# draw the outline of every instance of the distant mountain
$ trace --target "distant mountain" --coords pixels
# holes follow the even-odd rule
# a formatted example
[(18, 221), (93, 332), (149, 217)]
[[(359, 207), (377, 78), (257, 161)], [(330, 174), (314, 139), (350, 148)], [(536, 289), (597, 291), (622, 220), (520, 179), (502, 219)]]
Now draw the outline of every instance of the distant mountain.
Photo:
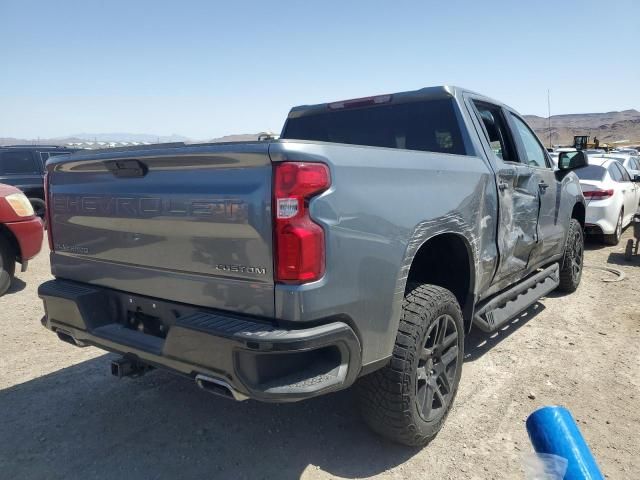
[(24, 139), (9, 137), (0, 137), (0, 145), (65, 145), (71, 143), (98, 142), (135, 142), (155, 144), (160, 143), (185, 142), (185, 143), (206, 142), (212, 143), (229, 142), (254, 141), (258, 139), (258, 133), (252, 134), (236, 134), (205, 140), (196, 140), (183, 136), (175, 134), (170, 136), (160, 136), (148, 134), (114, 133), (99, 133), (97, 134), (85, 133), (65, 137), (30, 139)]
[(549, 118), (530, 115), (523, 116), (545, 144), (549, 144), (549, 133), (551, 133), (551, 144), (572, 145), (574, 135), (589, 135), (592, 141), (595, 136), (603, 143), (608, 143), (626, 141), (633, 144), (640, 144), (640, 112), (633, 109), (616, 112), (555, 115), (551, 116), (551, 128), (549, 129)]
[(183, 136), (176, 134), (165, 136), (150, 134), (139, 134), (115, 132), (117, 133), (82, 133), (70, 135), (70, 137), (82, 139), (84, 141), (99, 141), (103, 142), (107, 141), (116, 142), (135, 142), (158, 143), (183, 142), (189, 141), (188, 137)]
[(74, 137), (68, 137), (49, 139), (44, 138), (34, 139), (25, 139), (10, 137), (0, 137), (0, 145), (59, 145), (63, 146), (69, 143), (79, 143), (86, 140), (80, 138)]
[(0, 137), (0, 145), (66, 145), (70, 143), (99, 142), (123, 142), (156, 143), (185, 142), (192, 141), (187, 137), (178, 135), (164, 136), (150, 135), (152, 134), (106, 133), (101, 134), (76, 134), (64, 137), (30, 139), (22, 139), (10, 137)]
[[(574, 135), (588, 135), (592, 139), (597, 136), (601, 144), (625, 141), (630, 144), (640, 145), (640, 112), (634, 109), (601, 113), (569, 114), (551, 116), (551, 127), (549, 131), (548, 118), (531, 115), (523, 116), (546, 146), (549, 142), (549, 133), (552, 145), (572, 145)], [(177, 142), (194, 143), (195, 140), (176, 134), (165, 136), (146, 134), (118, 133), (82, 133), (69, 136), (49, 139), (32, 140), (13, 138), (0, 138), (0, 145), (21, 144), (43, 144), (64, 145), (68, 143), (96, 142), (134, 142), (157, 143)], [(258, 137), (257, 132), (252, 134), (236, 134), (205, 140), (212, 143), (223, 142), (255, 141)]]

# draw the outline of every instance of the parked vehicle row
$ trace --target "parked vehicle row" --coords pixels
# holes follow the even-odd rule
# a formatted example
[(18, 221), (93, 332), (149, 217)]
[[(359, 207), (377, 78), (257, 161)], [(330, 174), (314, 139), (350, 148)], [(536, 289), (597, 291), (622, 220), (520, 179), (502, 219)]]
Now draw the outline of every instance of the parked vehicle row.
[(588, 233), (601, 233), (605, 242), (615, 246), (620, 240), (623, 229), (631, 223), (640, 203), (640, 188), (638, 184), (639, 179), (632, 178), (629, 172), (615, 158), (598, 157), (589, 159), (589, 165), (576, 170), (576, 174), (580, 179), (580, 184), (587, 204), (585, 228)]
[(633, 176), (636, 175), (640, 175), (640, 156), (636, 154), (622, 153), (614, 152), (616, 153), (605, 154), (593, 157), (596, 158), (610, 158), (617, 161), (619, 163)]
[(29, 260), (39, 253), (42, 245), (43, 235), (42, 221), (36, 216), (28, 199), (21, 191), (14, 187), (0, 184), (0, 296), (4, 294), (10, 286), (14, 275), (16, 262), (20, 262), (22, 271), (26, 271)]
[(12, 185), (21, 190), (29, 199), (35, 212), (40, 218), (44, 218), (45, 208), (43, 182), (45, 169), (44, 168), (45, 163), (49, 158), (74, 152), (76, 150), (58, 146), (28, 145), (0, 146), (0, 184)]
[[(575, 170), (576, 175), (580, 178), (580, 183), (587, 204), (585, 233), (599, 235), (606, 244), (617, 245), (624, 229), (631, 223), (640, 203), (640, 156), (636, 149), (625, 149), (607, 153), (602, 150), (589, 149), (581, 151), (589, 165)], [(560, 148), (549, 153), (557, 167), (559, 155), (564, 151), (573, 156), (577, 150), (573, 148)]]

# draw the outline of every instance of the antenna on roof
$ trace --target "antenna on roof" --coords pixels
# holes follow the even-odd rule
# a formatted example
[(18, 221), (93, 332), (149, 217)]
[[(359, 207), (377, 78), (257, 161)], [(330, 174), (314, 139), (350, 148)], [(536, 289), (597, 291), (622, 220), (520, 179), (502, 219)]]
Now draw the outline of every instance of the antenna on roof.
[(550, 91), (548, 88), (547, 92), (548, 108), (548, 132), (549, 148), (552, 148), (551, 135), (551, 123), (550, 102)]

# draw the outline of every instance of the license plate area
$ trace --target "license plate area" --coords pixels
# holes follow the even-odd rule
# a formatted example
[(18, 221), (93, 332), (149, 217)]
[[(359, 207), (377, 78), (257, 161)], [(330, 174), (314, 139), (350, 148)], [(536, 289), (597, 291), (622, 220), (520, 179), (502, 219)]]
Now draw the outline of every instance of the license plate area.
[(127, 318), (124, 326), (127, 328), (160, 338), (166, 338), (169, 328), (159, 317), (150, 315), (142, 312), (140, 308), (134, 311), (127, 311)]
[(166, 339), (168, 332), (175, 323), (177, 318), (184, 313), (178, 305), (163, 301), (134, 295), (120, 294), (118, 298), (119, 310), (118, 321), (123, 327), (162, 339)]

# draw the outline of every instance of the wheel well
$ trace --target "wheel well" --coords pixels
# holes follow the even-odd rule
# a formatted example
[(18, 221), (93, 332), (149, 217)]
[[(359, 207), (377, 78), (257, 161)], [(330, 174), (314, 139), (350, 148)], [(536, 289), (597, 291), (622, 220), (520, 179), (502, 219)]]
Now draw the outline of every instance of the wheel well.
[(580, 203), (576, 203), (573, 208), (571, 216), (571, 218), (578, 220), (578, 221), (583, 228), (584, 228), (585, 224), (585, 214), (586, 216), (585, 208), (584, 204)]
[(0, 237), (5, 238), (11, 247), (14, 253), (16, 260), (20, 260), (21, 256), (21, 252), (19, 244), (16, 238), (12, 232), (4, 225), (0, 224)]
[(470, 325), (474, 301), (474, 270), (471, 251), (466, 240), (461, 235), (448, 233), (435, 236), (424, 243), (419, 249), (413, 259), (407, 279), (407, 286), (412, 283), (426, 283), (441, 286), (451, 291), (457, 299), (462, 309), (467, 329)]

